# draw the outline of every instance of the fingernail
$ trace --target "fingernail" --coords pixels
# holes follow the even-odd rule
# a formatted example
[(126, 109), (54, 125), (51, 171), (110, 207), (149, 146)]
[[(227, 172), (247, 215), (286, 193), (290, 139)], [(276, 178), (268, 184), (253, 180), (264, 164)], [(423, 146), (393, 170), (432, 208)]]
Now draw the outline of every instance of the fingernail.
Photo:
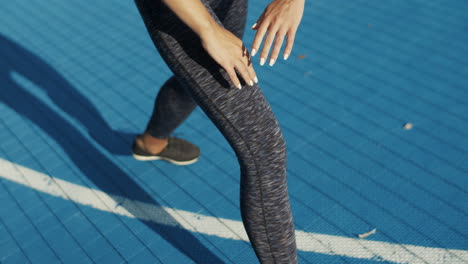
[(286, 55), (285, 53), (283, 58), (285, 59), (283, 60), (287, 60), (289, 56), (290, 55), (286, 53)]
[(266, 59), (262, 58), (260, 60), (260, 65), (263, 66), (265, 62), (265, 60)]
[(256, 53), (256, 49), (252, 49), (251, 56), (253, 57)]
[(258, 79), (256, 75), (254, 79), (255, 83), (258, 83)]
[(272, 66), (273, 66), (273, 65), (275, 61), (275, 59), (270, 59), (270, 61), (269, 65)]
[(237, 87), (239, 89), (243, 88), (242, 87), (240, 83), (239, 83)]
[(249, 81), (250, 86), (253, 86), (254, 84), (252, 80)]
[(251, 28), (254, 28), (255, 27), (257, 23), (254, 24), (254, 26), (253, 24)]

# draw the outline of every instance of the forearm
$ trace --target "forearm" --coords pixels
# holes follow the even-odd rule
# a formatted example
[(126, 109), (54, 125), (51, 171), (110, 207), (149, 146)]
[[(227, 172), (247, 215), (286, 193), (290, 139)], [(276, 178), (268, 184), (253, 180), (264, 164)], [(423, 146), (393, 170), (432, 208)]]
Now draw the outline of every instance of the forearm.
[(162, 0), (177, 16), (199, 36), (201, 37), (211, 31), (217, 26), (219, 26), (210, 14), (206, 8), (200, 0)]

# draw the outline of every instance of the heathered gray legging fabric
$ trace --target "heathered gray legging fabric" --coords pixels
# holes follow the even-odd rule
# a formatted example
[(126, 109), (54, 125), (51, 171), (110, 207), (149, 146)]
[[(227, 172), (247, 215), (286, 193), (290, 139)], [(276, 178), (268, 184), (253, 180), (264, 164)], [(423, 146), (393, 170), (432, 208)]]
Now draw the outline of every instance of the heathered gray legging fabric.
[[(240, 166), (240, 203), (242, 219), (251, 243), (257, 256), (261, 263), (297, 263), (297, 252), (293, 221), (289, 200), (286, 177), (286, 147), (284, 138), (278, 122), (258, 84), (251, 87), (245, 84), (239, 76), (243, 87), (240, 91), (232, 84), (225, 70), (211, 58), (203, 48), (197, 35), (187, 26), (160, 0), (135, 0), (138, 8), (153, 42), (163, 59), (174, 74), (162, 87), (157, 97), (153, 114), (146, 130), (155, 137), (166, 138), (198, 105), (221, 132), (236, 153)], [(242, 39), (246, 21), (247, 0), (201, 0), (218, 24), (229, 30)]]

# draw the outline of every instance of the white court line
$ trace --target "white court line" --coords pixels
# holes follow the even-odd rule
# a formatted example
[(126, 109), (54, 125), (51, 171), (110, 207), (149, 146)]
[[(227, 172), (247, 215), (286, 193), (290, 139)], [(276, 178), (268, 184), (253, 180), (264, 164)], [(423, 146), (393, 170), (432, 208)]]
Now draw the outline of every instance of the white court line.
[[(0, 177), (50, 195), (95, 208), (95, 209), (125, 216), (168, 225), (180, 225), (187, 230), (228, 239), (249, 241), (242, 222), (233, 220), (202, 215), (187, 211), (158, 206), (128, 199), (120, 196), (111, 196), (99, 190), (89, 188), (52, 177), (0, 158)], [(459, 263), (463, 264), (468, 263), (468, 250), (462, 250), (418, 246), (407, 244), (399, 244), (377, 241), (307, 232), (296, 230), (296, 237), (298, 250), (333, 255), (338, 255), (355, 258), (368, 259), (379, 261), (389, 261), (399, 263), (447, 263), (454, 264)], [(161, 219), (166, 214), (170, 215), (174, 219)], [(133, 214), (124, 209), (132, 207), (139, 210), (132, 210)]]

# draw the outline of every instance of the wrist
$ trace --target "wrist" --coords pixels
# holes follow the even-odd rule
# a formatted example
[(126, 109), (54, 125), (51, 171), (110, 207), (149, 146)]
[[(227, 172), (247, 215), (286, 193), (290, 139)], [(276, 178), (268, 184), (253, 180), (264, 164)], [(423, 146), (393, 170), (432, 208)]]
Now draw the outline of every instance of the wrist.
[(202, 39), (206, 38), (213, 35), (220, 26), (216, 22), (211, 16), (207, 19), (203, 21), (206, 21), (202, 24), (201, 24), (196, 28), (194, 28), (195, 33)]

